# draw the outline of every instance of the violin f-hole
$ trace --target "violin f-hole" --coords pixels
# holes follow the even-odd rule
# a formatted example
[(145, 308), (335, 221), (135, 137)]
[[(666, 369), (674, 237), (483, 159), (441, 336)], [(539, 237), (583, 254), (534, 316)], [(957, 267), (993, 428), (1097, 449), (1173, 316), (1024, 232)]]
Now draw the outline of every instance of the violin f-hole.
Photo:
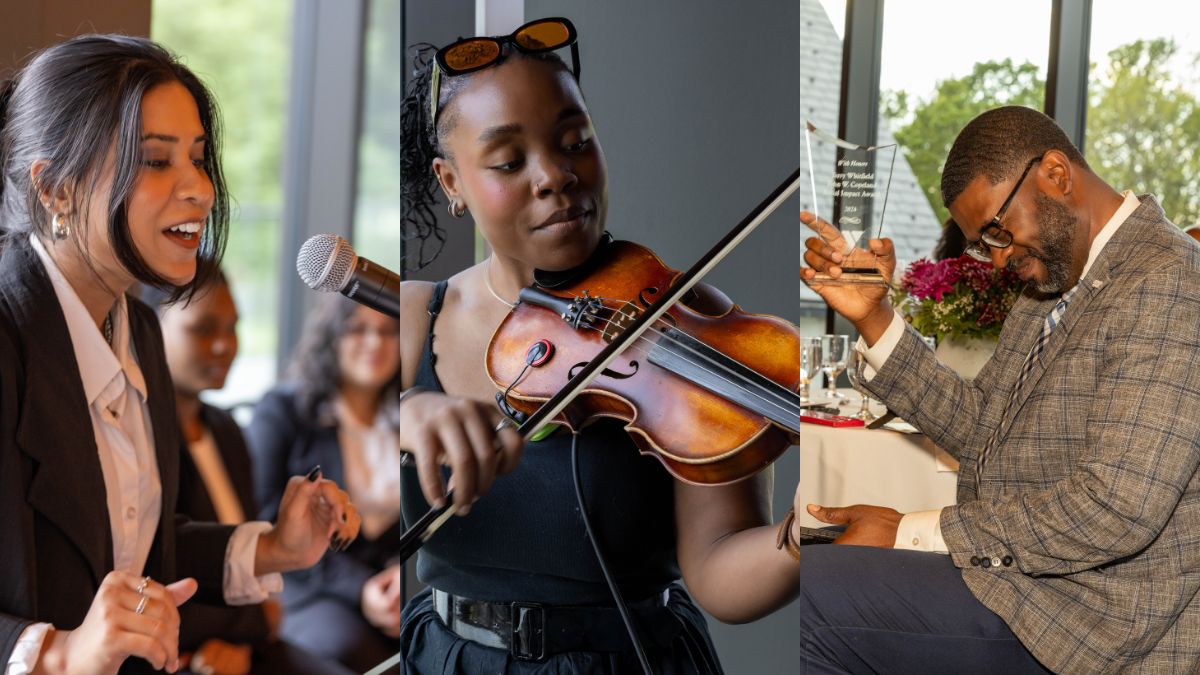
[[(621, 373), (605, 367), (601, 372), (602, 375), (621, 380), (630, 378), (637, 374), (639, 367), (639, 362), (635, 360), (628, 363), (632, 369), (629, 373)], [(577, 363), (570, 368), (568, 374), (568, 379), (573, 379), (579, 369), (587, 365), (588, 361)]]

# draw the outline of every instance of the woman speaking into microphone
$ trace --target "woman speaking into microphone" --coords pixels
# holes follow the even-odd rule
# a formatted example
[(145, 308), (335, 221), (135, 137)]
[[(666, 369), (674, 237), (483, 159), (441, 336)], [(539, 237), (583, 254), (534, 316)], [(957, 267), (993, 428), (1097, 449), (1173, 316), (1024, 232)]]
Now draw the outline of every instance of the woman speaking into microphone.
[(175, 518), (181, 439), (160, 331), (153, 311), (125, 292), (136, 282), (159, 287), (184, 300), (212, 274), (222, 253), (228, 220), (228, 200), (221, 175), (216, 108), (205, 86), (162, 47), (139, 37), (92, 35), (72, 39), (39, 52), (0, 92), (0, 474), (0, 511), (4, 522), (0, 558), (0, 656), (6, 673), (107, 673), (178, 669), (178, 606), (198, 592), (200, 601), (234, 604), (261, 602), (279, 583), (277, 573), (312, 566), (334, 542), (356, 537), (360, 517), (345, 495), (315, 467), (305, 476), (292, 477), (282, 498), (276, 523), (247, 523), (236, 527), (190, 523)]

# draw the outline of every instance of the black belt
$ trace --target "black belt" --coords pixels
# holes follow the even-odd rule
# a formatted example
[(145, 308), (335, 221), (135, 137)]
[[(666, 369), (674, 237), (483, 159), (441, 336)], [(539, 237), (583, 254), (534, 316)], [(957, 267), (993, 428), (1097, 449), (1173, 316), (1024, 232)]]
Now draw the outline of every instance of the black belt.
[[(507, 650), (517, 660), (539, 661), (555, 654), (573, 651), (620, 652), (631, 649), (630, 637), (616, 607), (577, 607), (545, 605), (525, 602), (491, 602), (472, 600), (434, 589), (432, 595), (434, 609), (445, 626), (460, 637), (489, 647)], [(627, 604), (631, 612), (646, 612), (666, 607), (670, 587), (646, 599)]]

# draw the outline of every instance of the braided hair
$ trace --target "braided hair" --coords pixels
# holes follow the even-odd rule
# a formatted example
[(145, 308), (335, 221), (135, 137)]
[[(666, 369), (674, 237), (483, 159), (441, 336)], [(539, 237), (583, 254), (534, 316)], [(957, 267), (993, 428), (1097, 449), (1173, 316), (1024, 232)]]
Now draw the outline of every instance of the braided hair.
[[(450, 76), (440, 75), (437, 121), (430, 118), (430, 95), (437, 47), (426, 42), (413, 46), (413, 69), (401, 107), (401, 198), (403, 257), (402, 268), (406, 273), (419, 270), (433, 261), (445, 246), (446, 232), (439, 224), (434, 208), (438, 204), (437, 178), (431, 169), (435, 157), (454, 161), (447, 149), (446, 140), (457, 124), (458, 112), (451, 102), (470, 81), (474, 73)], [(568, 67), (558, 55), (553, 53), (527, 54), (505, 44), (497, 61), (517, 57), (546, 61), (569, 73)]]

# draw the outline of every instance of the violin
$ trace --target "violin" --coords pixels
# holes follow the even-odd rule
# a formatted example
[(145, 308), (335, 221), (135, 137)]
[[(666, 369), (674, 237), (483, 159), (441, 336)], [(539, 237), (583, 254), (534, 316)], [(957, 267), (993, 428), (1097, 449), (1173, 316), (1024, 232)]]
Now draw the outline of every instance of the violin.
[[(725, 485), (753, 475), (779, 457), (799, 433), (800, 398), (799, 330), (779, 317), (746, 313), (733, 304), (717, 315), (705, 314), (683, 301), (670, 307), (665, 314), (603, 370), (554, 420), (575, 431), (600, 416), (620, 419), (643, 454), (656, 456), (673, 476), (690, 484)], [(548, 280), (539, 272), (538, 283), (521, 291), (518, 303), (497, 328), (487, 349), (486, 370), (508, 407), (528, 416), (542, 406), (605, 346), (674, 283), (680, 273), (668, 267), (650, 250), (628, 241), (603, 242), (581, 271)]]
[[(642, 449), (664, 447), (665, 453), (655, 453), (673, 474), (688, 482), (729, 483), (753, 474), (781, 454), (791, 441), (785, 432), (799, 436), (799, 347), (795, 327), (775, 318), (784, 346), (765, 341), (748, 321), (742, 335), (717, 328), (705, 333), (711, 344), (683, 332), (714, 318), (685, 308), (670, 314), (697, 282), (798, 189), (801, 177), (798, 167), (686, 272), (674, 273), (658, 262), (663, 271), (644, 280), (651, 283), (623, 283), (619, 279), (655, 256), (645, 249), (629, 258), (614, 256), (609, 286), (586, 288), (572, 282), (576, 275), (542, 275), (544, 281), (516, 306), (542, 308), (540, 322), (530, 325), (562, 329), (550, 319), (554, 313), (576, 331), (598, 333), (604, 346), (587, 361), (573, 363), (566, 370), (567, 380), (537, 410), (520, 421), (517, 431), (528, 440), (545, 422), (561, 417), (567, 425), (582, 425), (589, 418), (627, 412), (632, 436)], [(520, 357), (518, 371), (505, 370), (518, 361), (499, 357), (493, 369), (489, 344), (488, 370), (500, 378), (511, 377), (498, 398), (501, 405), (527, 407), (545, 394), (521, 387), (529, 370), (537, 371), (556, 358), (558, 343), (540, 332), (526, 334), (505, 345), (509, 357)], [(636, 407), (660, 391), (649, 377), (638, 380), (651, 382), (635, 397), (632, 391), (599, 392), (590, 406), (572, 407), (575, 398), (601, 376), (614, 380), (633, 379), (631, 358), (621, 359), (624, 350), (635, 348), (638, 370), (651, 366), (675, 374), (696, 386), (675, 391), (679, 397), (664, 405)], [(444, 506), (432, 508), (401, 535), (398, 556), (402, 564), (456, 512), (448, 492)], [(744, 407), (762, 412), (762, 419), (742, 418), (736, 410), (722, 418), (726, 424), (742, 433), (722, 434), (724, 444), (715, 451), (704, 450), (717, 446), (708, 434), (687, 433), (685, 428), (670, 429), (675, 420), (686, 426), (701, 420), (718, 420), (717, 399), (729, 400), (728, 410)], [(758, 353), (770, 352), (796, 366), (794, 376), (784, 367), (776, 373)], [(683, 442), (659, 446), (670, 431)], [(588, 260), (606, 260), (609, 246)], [(673, 413), (677, 408), (697, 408), (689, 416)], [(572, 349), (558, 363), (585, 352)], [(619, 253), (629, 247), (623, 244), (613, 250)], [(584, 263), (583, 270), (601, 267)], [(563, 376), (562, 368), (549, 370)], [(609, 301), (619, 297), (619, 307)], [(716, 435), (716, 425), (706, 429)]]

